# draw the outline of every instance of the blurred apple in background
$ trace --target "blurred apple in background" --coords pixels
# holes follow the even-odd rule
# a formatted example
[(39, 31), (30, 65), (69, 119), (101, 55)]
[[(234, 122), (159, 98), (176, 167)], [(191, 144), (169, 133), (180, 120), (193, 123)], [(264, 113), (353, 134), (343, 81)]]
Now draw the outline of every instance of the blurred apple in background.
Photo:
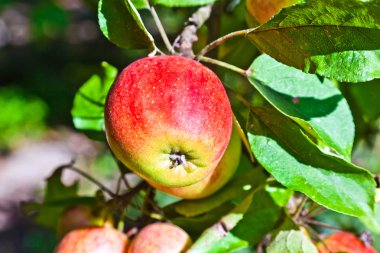
[[(340, 233), (335, 233), (329, 236), (323, 240), (323, 242), (318, 243), (318, 249), (320, 253), (331, 253), (329, 252), (338, 253), (344, 252), (351, 253), (378, 253), (375, 249), (369, 245), (367, 245), (358, 238), (353, 234), (345, 232), (338, 232)], [(328, 248), (327, 250), (326, 245)]]
[(86, 228), (74, 230), (70, 232), (62, 239), (55, 252), (56, 253), (108, 253), (125, 253), (127, 249), (128, 243), (128, 237), (123, 233), (113, 228), (109, 227), (93, 227), (91, 228)]
[(264, 24), (269, 20), (282, 9), (301, 2), (302, 4), (303, 0), (246, 0), (247, 16), (247, 21), (249, 25), (253, 27)]
[(188, 234), (184, 230), (177, 226), (172, 224), (166, 223), (155, 223), (147, 226), (142, 229), (132, 241), (128, 250), (128, 253), (178, 253), (183, 252), (191, 246), (191, 240)]

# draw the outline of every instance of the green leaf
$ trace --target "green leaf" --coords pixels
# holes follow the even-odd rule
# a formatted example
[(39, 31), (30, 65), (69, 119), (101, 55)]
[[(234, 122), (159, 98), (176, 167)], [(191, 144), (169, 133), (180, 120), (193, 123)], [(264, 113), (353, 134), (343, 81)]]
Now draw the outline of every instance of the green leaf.
[(188, 217), (178, 216), (170, 219), (171, 223), (178, 225), (189, 233), (191, 237), (195, 238), (199, 236), (203, 231), (211, 226), (217, 222), (225, 215), (231, 211), (235, 206), (234, 204), (230, 203), (226, 203), (220, 205), (204, 214), (198, 215), (199, 216)]
[(47, 184), (45, 190), (45, 194), (43, 202), (38, 209), (40, 209), (35, 219), (36, 223), (52, 229), (56, 231), (58, 224), (58, 220), (61, 214), (67, 207), (71, 205), (76, 204), (75, 200), (77, 196), (77, 193), (79, 185), (77, 181), (72, 186), (65, 186), (61, 181), (62, 169), (57, 169), (47, 180)]
[(373, 214), (374, 215), (368, 215), (360, 217), (360, 220), (366, 227), (368, 229), (372, 232), (380, 235), (380, 203), (377, 203), (375, 206), (375, 210)]
[(218, 0), (152, 0), (153, 4), (158, 4), (163, 5), (167, 7), (189, 7), (205, 5), (210, 4), (217, 1)]
[(291, 230), (289, 231), (281, 231), (271, 243), (267, 248), (267, 253), (280, 253), (278, 252), (285, 253), (318, 253), (317, 249), (310, 240), (304, 233), (300, 231)]
[(246, 211), (252, 201), (252, 194), (247, 197), (227, 215), (223, 216), (221, 220), (213, 225), (209, 228), (204, 231), (187, 252), (188, 253), (218, 253), (231, 252), (236, 250), (242, 248), (249, 246), (247, 241), (241, 239), (228, 232), (242, 219), (243, 215)]
[[(243, 248), (248, 246), (247, 242), (237, 237), (230, 233), (228, 233), (221, 237), (220, 235), (224, 233), (222, 232), (224, 231), (207, 229), (201, 236), (186, 253), (225, 253), (232, 252), (238, 249)], [(204, 243), (199, 244), (200, 240)]]
[(329, 155), (324, 153), (313, 143), (309, 139), (296, 124), (275, 110), (257, 107), (252, 110), (250, 116), (248, 124), (248, 137), (253, 153), (260, 164), (279, 182), (291, 190), (302, 192), (316, 202), (332, 210), (354, 216), (361, 216), (372, 213), (374, 204), (375, 183), (371, 174), (366, 170), (356, 166), (338, 157)]
[(294, 192), (288, 189), (281, 187), (266, 185), (265, 186), (265, 190), (267, 191), (278, 206), (285, 207), (290, 199)]
[(155, 201), (160, 208), (162, 208), (169, 205), (179, 201), (181, 200), (180, 198), (167, 194), (156, 189), (154, 197)]
[(98, 131), (104, 131), (104, 107), (107, 95), (110, 88), (113, 82), (117, 75), (117, 69), (109, 64), (105, 62), (102, 63), (104, 74), (102, 78), (97, 75), (93, 75), (89, 80), (84, 83), (76, 94), (74, 100), (73, 107), (71, 111), (73, 119), (74, 126), (79, 130), (85, 131), (87, 130)]
[(242, 174), (236, 178), (230, 181), (227, 185), (217, 192), (209, 197), (197, 200), (184, 200), (174, 204), (171, 207), (175, 209), (176, 212), (184, 216), (189, 217), (195, 216), (206, 213), (211, 210), (237, 197), (242, 198), (246, 196), (266, 178), (261, 169), (256, 168)]
[(275, 229), (271, 231), (271, 238), (275, 238), (281, 231), (286, 230), (297, 230), (299, 229), (299, 225), (297, 225), (291, 216), (287, 211), (284, 216), (283, 214), (283, 219), (277, 224)]
[(315, 73), (331, 78), (341, 81), (358, 82), (362, 82), (369, 81), (376, 78), (380, 78), (380, 50), (376, 50), (374, 51), (349, 51), (333, 53), (328, 55), (319, 55), (310, 57), (311, 62), (316, 66)]
[[(373, 53), (358, 52), (354, 51), (376, 50), (380, 49), (380, 6), (378, 1), (361, 2), (353, 0), (310, 0), (303, 4), (297, 5), (284, 9), (271, 20), (248, 34), (248, 38), (263, 52), (288, 65), (293, 66), (306, 72), (318, 73), (340, 80), (356, 82), (360, 80), (369, 80), (379, 75), (379, 61)], [(342, 68), (353, 71), (345, 72)], [(363, 73), (352, 73), (361, 71)], [(339, 54), (336, 52), (345, 52)], [(371, 67), (373, 63), (377, 64)]]
[(148, 9), (150, 7), (149, 4), (149, 0), (131, 0), (131, 1), (135, 8), (139, 10), (140, 9)]
[(98, 8), (98, 20), (100, 28), (106, 38), (107, 38), (113, 43), (122, 48), (137, 49), (144, 49), (146, 48), (151, 51), (155, 48), (153, 37), (149, 33), (145, 27), (138, 12), (130, 0), (100, 0)]
[(281, 112), (291, 118), (303, 127), (305, 130), (319, 138), (323, 143), (336, 151), (345, 157), (349, 161), (353, 144), (355, 129), (352, 116), (347, 102), (338, 89), (327, 79), (320, 79), (317, 75), (307, 74), (294, 68), (285, 65), (275, 60), (267, 55), (261, 55), (252, 64), (250, 68), (253, 73), (249, 75), (249, 80), (260, 93), (274, 106)]
[(376, 79), (369, 82), (352, 85), (348, 85), (347, 89), (358, 108), (359, 114), (363, 119), (367, 122), (373, 121), (380, 117), (380, 101), (379, 97), (380, 91), (380, 79)]
[(233, 220), (233, 227), (241, 218), (242, 214), (236, 214), (232, 212), (223, 217), (222, 220), (204, 231), (187, 252), (188, 253), (220, 253), (231, 252), (237, 249), (246, 247), (248, 246), (248, 242), (237, 237), (232, 234), (227, 232), (225, 229), (229, 229), (228, 226), (229, 226), (227, 222), (227, 226), (224, 220), (229, 219)]
[(262, 188), (258, 188), (254, 193), (251, 203), (243, 217), (238, 223), (231, 231), (231, 233), (241, 239), (248, 241), (251, 245), (255, 245), (263, 239), (265, 235), (271, 231), (275, 226), (279, 219), (282, 213), (282, 209), (278, 206), (276, 204), (268, 193)]

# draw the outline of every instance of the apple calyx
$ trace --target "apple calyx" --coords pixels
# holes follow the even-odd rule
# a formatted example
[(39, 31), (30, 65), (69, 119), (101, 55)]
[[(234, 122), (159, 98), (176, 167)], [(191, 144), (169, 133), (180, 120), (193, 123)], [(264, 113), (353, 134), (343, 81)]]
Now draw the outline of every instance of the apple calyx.
[(186, 168), (187, 168), (186, 163), (186, 156), (180, 152), (177, 152), (169, 154), (169, 159), (171, 160), (172, 164), (170, 167), (170, 169), (172, 169), (180, 165), (182, 165)]

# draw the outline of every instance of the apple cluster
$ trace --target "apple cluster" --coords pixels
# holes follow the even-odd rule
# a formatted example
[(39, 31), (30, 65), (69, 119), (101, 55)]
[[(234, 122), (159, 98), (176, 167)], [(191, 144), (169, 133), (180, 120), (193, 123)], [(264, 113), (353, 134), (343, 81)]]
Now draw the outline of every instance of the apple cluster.
[(76, 229), (68, 233), (61, 241), (56, 249), (55, 253), (132, 253), (145, 253), (149, 252), (162, 253), (176, 253), (183, 252), (191, 246), (191, 240), (188, 234), (182, 229), (175, 225), (167, 223), (154, 223), (144, 227), (130, 242), (127, 235), (111, 227), (106, 226), (102, 227), (91, 227)]
[[(154, 56), (135, 61), (122, 71), (111, 88), (107, 98), (105, 109), (105, 127), (108, 143), (115, 156), (131, 170), (157, 189), (172, 195), (187, 199), (194, 199), (206, 197), (214, 193), (230, 180), (237, 168), (241, 154), (241, 140), (233, 119), (232, 112), (228, 98), (221, 81), (211, 70), (194, 60), (179, 56)], [(144, 227), (130, 242), (127, 235), (113, 228), (110, 221), (99, 226), (85, 207), (76, 207), (66, 211), (59, 228), (61, 235), (66, 234), (56, 249), (56, 253), (115, 252), (141, 253), (145, 252), (166, 253), (179, 253), (190, 247), (191, 240), (188, 234), (178, 226), (167, 223), (154, 223)]]
[(120, 74), (111, 88), (107, 98), (105, 109), (105, 126), (107, 139), (111, 149), (117, 158), (135, 173), (143, 178), (154, 187), (169, 194), (188, 199), (194, 199), (209, 196), (227, 183), (234, 173), (239, 163), (241, 152), (241, 141), (238, 133), (233, 128), (233, 120), (231, 107), (225, 90), (220, 80), (211, 70), (194, 60), (179, 56), (155, 56), (140, 59), (127, 66)]

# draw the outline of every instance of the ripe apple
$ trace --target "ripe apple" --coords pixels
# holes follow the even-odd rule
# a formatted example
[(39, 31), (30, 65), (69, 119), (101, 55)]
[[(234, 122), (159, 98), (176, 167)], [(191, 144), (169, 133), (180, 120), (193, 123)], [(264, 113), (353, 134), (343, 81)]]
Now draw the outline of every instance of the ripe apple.
[(335, 233), (331, 235), (323, 240), (326, 245), (328, 246), (329, 250), (325, 247), (323, 243), (318, 243), (318, 247), (319, 253), (330, 253), (329, 249), (330, 250), (334, 253), (340, 252), (355, 253), (377, 253), (377, 252), (373, 247), (369, 246), (368, 247), (360, 240), (354, 235), (350, 233), (344, 232), (338, 232), (340, 233)]
[(55, 252), (56, 253), (104, 253), (108, 252), (117, 253), (125, 253), (127, 249), (128, 243), (128, 237), (123, 233), (113, 228), (109, 227), (93, 227), (91, 228), (86, 228), (74, 230), (70, 232), (62, 239)]
[(255, 26), (260, 25), (265, 23), (269, 20), (283, 8), (288, 7), (295, 4), (303, 2), (303, 0), (246, 0), (247, 16), (247, 21), (250, 26)]
[(197, 199), (206, 197), (214, 193), (226, 184), (231, 178), (235, 172), (238, 166), (240, 160), (241, 152), (241, 141), (240, 136), (236, 127), (233, 127), (231, 138), (228, 146), (221, 160), (213, 172), (204, 179), (194, 184), (188, 186), (182, 187), (167, 187), (161, 186), (157, 184), (151, 183), (151, 185), (160, 190), (167, 193), (181, 198), (188, 199)]
[(175, 225), (167, 223), (155, 223), (147, 226), (142, 229), (132, 241), (128, 250), (128, 253), (149, 253), (147, 252), (156, 253), (178, 253), (183, 252), (191, 246), (191, 240), (188, 234), (183, 230), (179, 227)]
[(141, 59), (134, 62), (123, 70), (111, 88), (105, 106), (105, 127), (107, 139), (111, 149), (119, 160), (138, 175), (150, 181), (164, 186), (177, 187), (190, 185), (200, 181), (209, 175), (218, 164), (226, 149), (230, 139), (232, 128), (232, 113), (228, 98), (221, 82), (213, 72), (198, 62), (181, 56), (155, 56)]

